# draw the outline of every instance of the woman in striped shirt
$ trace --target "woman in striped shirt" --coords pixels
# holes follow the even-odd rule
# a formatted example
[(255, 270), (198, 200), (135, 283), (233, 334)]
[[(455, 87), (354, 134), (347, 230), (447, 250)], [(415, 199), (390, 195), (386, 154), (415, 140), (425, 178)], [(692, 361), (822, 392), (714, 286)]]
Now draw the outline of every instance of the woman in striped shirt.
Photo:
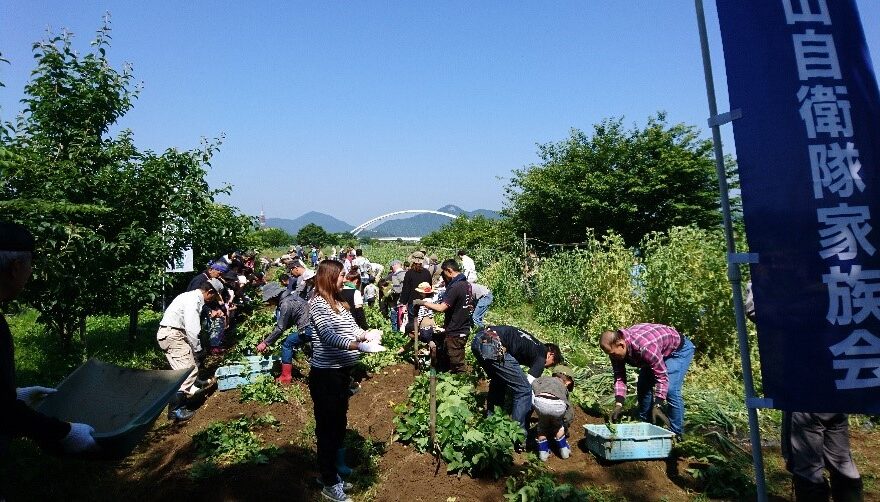
[(309, 314), (313, 331), (311, 367), (309, 386), (313, 401), (316, 426), (317, 453), (324, 498), (336, 501), (350, 500), (344, 492), (348, 486), (343, 483), (340, 476), (349, 474), (350, 470), (344, 463), (344, 451), (342, 444), (346, 429), (351, 369), (359, 360), (360, 352), (375, 352), (383, 350), (380, 330), (365, 331), (357, 325), (349, 309), (349, 305), (342, 299), (341, 292), (345, 276), (342, 264), (333, 260), (324, 260), (318, 265), (313, 296), (309, 301)]

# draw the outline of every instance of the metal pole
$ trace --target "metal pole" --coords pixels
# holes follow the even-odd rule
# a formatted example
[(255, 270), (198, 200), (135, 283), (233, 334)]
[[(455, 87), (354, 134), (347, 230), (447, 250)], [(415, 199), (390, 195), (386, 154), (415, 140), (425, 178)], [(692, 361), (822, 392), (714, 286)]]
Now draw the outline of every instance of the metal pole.
[(696, 13), (699, 32), (706, 87), (712, 130), (716, 168), (718, 179), (728, 260), (728, 277), (732, 287), (737, 333), (739, 345), (750, 433), (752, 458), (756, 481), (757, 498), (759, 502), (766, 502), (767, 496), (757, 412), (752, 403), (755, 397), (750, 357), (744, 313), (739, 265), (731, 259), (736, 250), (731, 221), (727, 179), (720, 133), (720, 127), (715, 119), (718, 115), (712, 70), (703, 5), (702, 0), (695, 0)]

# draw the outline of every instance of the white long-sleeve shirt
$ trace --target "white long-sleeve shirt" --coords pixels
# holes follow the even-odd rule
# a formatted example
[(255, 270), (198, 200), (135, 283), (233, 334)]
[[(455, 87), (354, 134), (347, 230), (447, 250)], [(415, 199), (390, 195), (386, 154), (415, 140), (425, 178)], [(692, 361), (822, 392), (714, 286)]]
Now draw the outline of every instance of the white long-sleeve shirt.
[(166, 309), (160, 322), (160, 326), (181, 329), (185, 331), (188, 342), (195, 352), (201, 351), (201, 345), (199, 339), (199, 334), (201, 330), (201, 314), (202, 308), (205, 302), (203, 292), (199, 289), (183, 293), (177, 296)]

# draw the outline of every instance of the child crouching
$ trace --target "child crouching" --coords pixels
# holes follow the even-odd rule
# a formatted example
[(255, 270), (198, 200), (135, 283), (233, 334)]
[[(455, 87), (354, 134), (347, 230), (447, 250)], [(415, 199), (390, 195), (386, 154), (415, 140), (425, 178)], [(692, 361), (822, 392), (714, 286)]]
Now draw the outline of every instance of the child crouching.
[(532, 382), (533, 397), (533, 405), (538, 417), (536, 435), (539, 458), (543, 461), (547, 461), (550, 454), (550, 445), (548, 441), (548, 436), (553, 436), (560, 458), (566, 459), (570, 456), (571, 450), (566, 437), (567, 430), (573, 419), (573, 412), (568, 399), (569, 392), (573, 389), (574, 383), (570, 369), (564, 366), (557, 366), (552, 376), (543, 376), (536, 379)]

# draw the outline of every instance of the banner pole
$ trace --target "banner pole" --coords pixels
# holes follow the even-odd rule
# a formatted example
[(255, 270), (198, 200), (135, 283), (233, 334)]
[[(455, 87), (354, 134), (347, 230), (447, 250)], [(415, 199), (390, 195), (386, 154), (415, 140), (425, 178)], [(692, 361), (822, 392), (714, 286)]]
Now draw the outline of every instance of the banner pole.
[(754, 405), (755, 397), (751, 363), (743, 305), (741, 278), (739, 267), (739, 261), (734, 259), (736, 250), (731, 220), (728, 186), (720, 130), (721, 121), (718, 114), (703, 4), (702, 0), (695, 0), (695, 4), (708, 102), (710, 114), (709, 122), (712, 132), (716, 169), (718, 178), (727, 253), (727, 266), (728, 278), (731, 283), (744, 386), (750, 434), (752, 459), (756, 482), (757, 501), (767, 502), (767, 495), (757, 411)]

